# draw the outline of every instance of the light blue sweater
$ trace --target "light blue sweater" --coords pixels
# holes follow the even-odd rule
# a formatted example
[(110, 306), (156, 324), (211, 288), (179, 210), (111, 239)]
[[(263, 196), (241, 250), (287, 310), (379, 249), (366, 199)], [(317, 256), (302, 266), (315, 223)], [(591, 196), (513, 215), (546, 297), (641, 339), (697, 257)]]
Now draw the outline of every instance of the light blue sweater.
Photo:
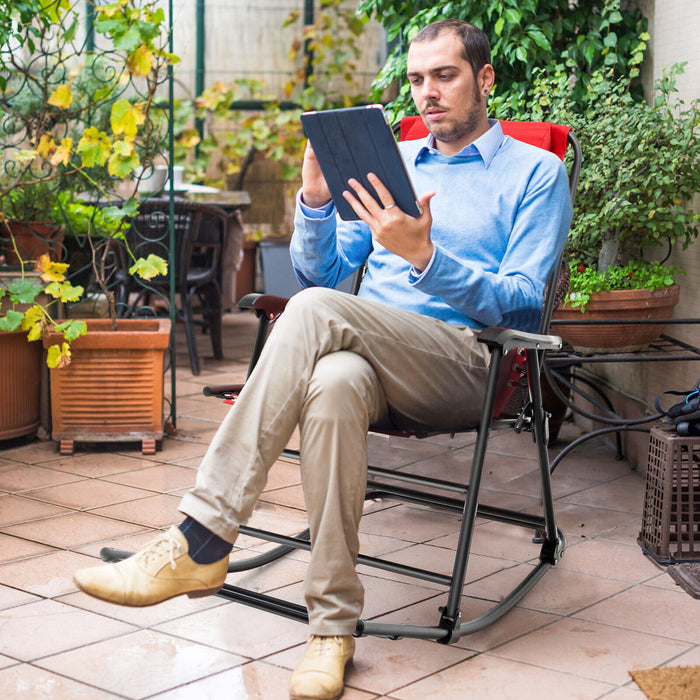
[(504, 135), (499, 122), (493, 121), (489, 131), (457, 155), (448, 157), (431, 148), (432, 137), (398, 144), (417, 195), (433, 190), (437, 193), (431, 200), (433, 257), (426, 269), (418, 275), (409, 263), (373, 242), (368, 226), (362, 222), (346, 222), (337, 217), (331, 203), (325, 209), (312, 210), (297, 201), (294, 232), (289, 250), (297, 277), (303, 286), (335, 286), (367, 261), (367, 269), (358, 296), (476, 329), (491, 325), (536, 331), (539, 323), (544, 284), (564, 245), (572, 214), (567, 176), (561, 160), (551, 153)]

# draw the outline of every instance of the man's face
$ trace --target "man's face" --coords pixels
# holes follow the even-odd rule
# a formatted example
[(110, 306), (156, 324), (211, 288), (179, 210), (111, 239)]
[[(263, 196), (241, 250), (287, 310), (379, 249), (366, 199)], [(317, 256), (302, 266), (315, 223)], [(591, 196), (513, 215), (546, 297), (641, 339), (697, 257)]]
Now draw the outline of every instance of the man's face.
[(457, 153), (488, 129), (485, 99), (481, 98), (484, 89), (489, 90), (493, 83), (493, 70), (490, 65), (483, 68), (475, 80), (471, 65), (462, 55), (462, 43), (454, 33), (446, 32), (432, 41), (422, 41), (410, 45), (407, 58), (407, 73), (414, 102), (426, 126), (436, 139), (438, 150), (447, 154)]

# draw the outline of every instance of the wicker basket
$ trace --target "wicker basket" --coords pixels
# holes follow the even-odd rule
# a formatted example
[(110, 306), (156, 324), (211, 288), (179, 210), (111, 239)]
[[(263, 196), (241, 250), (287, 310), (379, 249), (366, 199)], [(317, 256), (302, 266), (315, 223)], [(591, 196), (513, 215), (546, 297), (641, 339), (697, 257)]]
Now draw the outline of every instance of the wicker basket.
[(671, 431), (654, 428), (650, 434), (644, 506), (642, 525), (638, 541), (644, 550), (660, 563), (674, 563), (700, 560), (700, 437), (682, 437)]

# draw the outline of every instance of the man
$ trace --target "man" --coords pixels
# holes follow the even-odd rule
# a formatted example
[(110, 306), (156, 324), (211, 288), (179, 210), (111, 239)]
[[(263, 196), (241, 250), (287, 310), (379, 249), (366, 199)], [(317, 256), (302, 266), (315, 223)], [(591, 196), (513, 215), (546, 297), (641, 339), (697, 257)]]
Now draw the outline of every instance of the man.
[[(77, 586), (91, 595), (125, 605), (149, 605), (183, 593), (193, 597), (216, 592), (225, 580), (228, 555), (241, 524), (249, 518), (271, 467), (298, 424), (300, 431), (301, 474), (312, 538), (312, 552), (304, 592), (312, 635), (303, 660), (292, 675), (291, 699), (334, 698), (342, 696), (345, 665), (354, 653), (353, 631), (363, 606), (363, 590), (355, 570), (367, 464), (365, 435), (370, 424), (430, 425), (453, 431), (479, 417), (487, 372), (488, 350), (476, 341), (476, 331), (486, 325), (501, 325), (536, 331), (546, 278), (563, 244), (572, 214), (566, 174), (557, 157), (503, 136), (499, 122), (487, 120), (486, 98), (495, 81), (488, 42), (481, 30), (461, 21), (445, 20), (428, 26), (411, 41), (407, 66), (414, 102), (431, 134), (426, 140), (401, 144), (402, 154), (421, 199), (422, 215), (412, 219), (395, 206), (382, 182), (369, 175), (384, 205), (380, 207), (357, 182), (351, 181), (345, 195), (362, 220), (358, 222), (339, 222), (324, 179), (310, 146), (305, 153), (291, 254), (300, 281), (311, 287), (294, 296), (276, 325), (244, 390), (215, 436), (200, 467), (195, 487), (182, 499), (181, 510), (188, 518), (141, 552), (123, 562), (76, 572)], [(366, 261), (367, 269), (358, 297), (328, 290)]]

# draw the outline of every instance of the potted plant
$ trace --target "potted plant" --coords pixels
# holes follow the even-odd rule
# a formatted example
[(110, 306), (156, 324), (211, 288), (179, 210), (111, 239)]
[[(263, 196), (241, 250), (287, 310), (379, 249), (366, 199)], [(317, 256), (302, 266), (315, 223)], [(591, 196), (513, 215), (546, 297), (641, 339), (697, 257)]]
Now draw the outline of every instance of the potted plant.
[[(6, 192), (0, 199), (0, 212), (3, 218), (0, 230), (0, 253), (4, 258), (3, 265), (20, 265), (23, 260), (37, 260), (43, 253), (48, 253), (54, 261), (62, 257), (62, 245), (64, 238), (65, 228), (60, 211), (55, 204), (47, 206), (47, 202), (51, 202), (51, 185), (41, 182), (29, 185), (22, 182), (12, 181), (8, 178), (5, 183), (0, 184), (0, 191)], [(6, 184), (9, 179), (11, 184)]]
[[(666, 69), (657, 84), (653, 104), (633, 99), (632, 87), (639, 70), (632, 70), (628, 76), (615, 78), (603, 68), (591, 76), (582, 109), (573, 110), (568, 102), (569, 76), (561, 70), (553, 79), (541, 74), (536, 81), (532, 118), (570, 123), (580, 140), (584, 156), (573, 220), (566, 251), (571, 273), (569, 295), (554, 317), (572, 320), (593, 312), (609, 313), (614, 318), (669, 318), (678, 299), (677, 277), (683, 272), (678, 266), (665, 266), (671, 247), (678, 244), (684, 249), (697, 237), (700, 215), (687, 205), (700, 186), (700, 99), (688, 104), (672, 102), (677, 75), (684, 70), (681, 64)], [(600, 326), (606, 337), (596, 339), (594, 326), (557, 325), (557, 332), (572, 345), (583, 348), (636, 347), (652, 341), (661, 331), (664, 325), (637, 326), (642, 332), (632, 337), (633, 327), (625, 325)]]
[[(124, 241), (130, 218), (138, 212), (138, 177), (131, 177), (140, 166), (148, 166), (162, 147), (167, 119), (156, 98), (168, 66), (177, 60), (165, 50), (168, 34), (163, 11), (152, 0), (129, 0), (93, 8), (93, 27), (103, 43), (99, 50), (76, 40), (84, 6), (76, 0), (48, 5), (40, 0), (23, 0), (17, 3), (0, 0), (0, 16), (10, 20), (12, 29), (0, 50), (3, 73), (0, 83), (0, 165), (2, 169), (0, 222), (9, 234), (5, 247), (19, 253), (19, 278), (5, 286), (6, 306), (0, 317), (0, 329), (8, 333), (23, 329), (31, 342), (42, 336), (51, 377), (53, 438), (61, 441), (63, 453), (72, 451), (72, 439), (143, 439), (144, 451), (152, 451), (163, 432), (163, 352), (169, 341), (169, 322), (156, 319), (134, 323), (151, 338), (136, 345), (158, 346), (159, 359), (146, 361), (154, 377), (146, 387), (128, 394), (140, 374), (131, 356), (123, 370), (113, 369), (117, 360), (98, 361), (92, 403), (81, 397), (88, 388), (90, 344), (103, 345), (105, 331), (122, 350), (126, 341), (120, 334), (131, 321), (118, 318), (111, 280), (115, 269), (110, 263), (117, 255), (134, 258)], [(84, 289), (70, 283), (68, 265), (56, 263), (46, 254), (34, 261), (39, 275), (31, 275), (33, 253), (22, 253), (6, 223), (12, 218), (32, 219), (25, 205), (32, 199), (71, 235), (80, 238), (89, 253), (94, 288), (107, 298), (111, 313), (107, 331), (100, 320), (63, 318), (65, 303), (76, 301)], [(122, 273), (147, 278), (166, 272), (166, 261), (152, 256), (132, 261)], [(35, 304), (42, 293), (61, 304)], [(142, 405), (123, 404), (121, 397), (136, 398)], [(157, 416), (143, 408), (157, 403)], [(63, 409), (74, 413), (66, 420), (58, 415)]]
[[(77, 299), (82, 292), (82, 288), (76, 288), (65, 280), (66, 264), (53, 262), (47, 253), (43, 253), (34, 269), (28, 272), (20, 265), (19, 269), (0, 269), (0, 383), (0, 391), (4, 397), (0, 411), (0, 440), (29, 435), (40, 427), (42, 415), (42, 355), (41, 332), (43, 324), (52, 321), (52, 311), (58, 303)], [(66, 326), (58, 328), (71, 340), (81, 329), (71, 328), (74, 322), (68, 321)]]

